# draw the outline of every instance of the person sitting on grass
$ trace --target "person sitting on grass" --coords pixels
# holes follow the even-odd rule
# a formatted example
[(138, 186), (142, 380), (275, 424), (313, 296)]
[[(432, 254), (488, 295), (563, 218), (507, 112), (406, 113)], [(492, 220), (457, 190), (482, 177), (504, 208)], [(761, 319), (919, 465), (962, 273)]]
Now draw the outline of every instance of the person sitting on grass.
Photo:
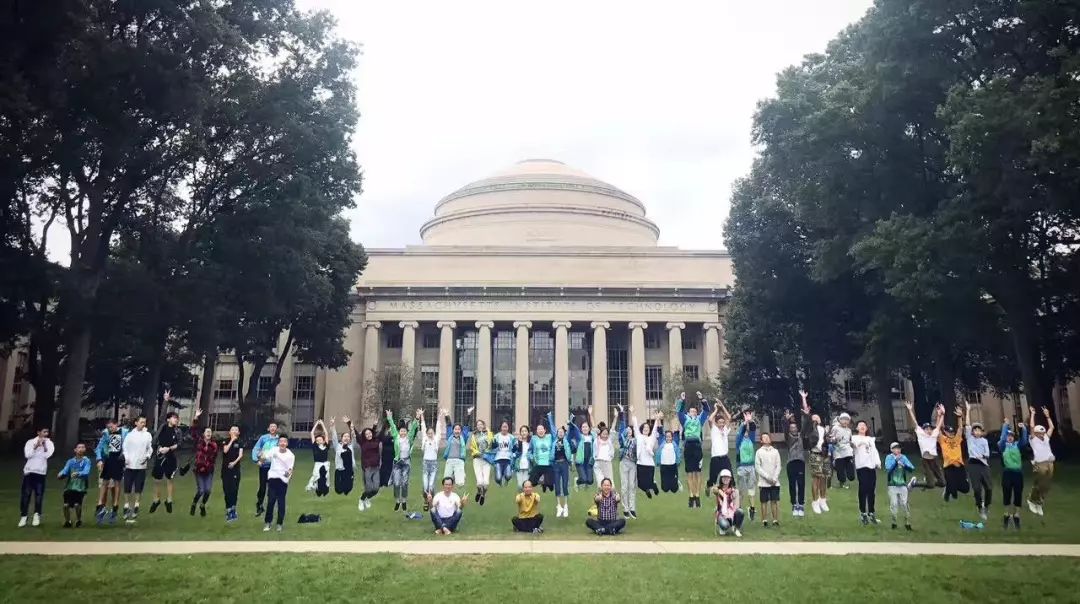
[(511, 520), (515, 531), (520, 532), (539, 534), (543, 532), (542, 525), (544, 517), (539, 511), (540, 495), (534, 492), (530, 481), (525, 481), (522, 493), (516, 494), (515, 501), (518, 512)]
[[(1019, 425), (1020, 435), (1018, 440), (1015, 431), (1011, 429), (1010, 421), (1007, 417), (1003, 423), (999, 445), (1002, 458), (1002, 487), (1005, 510), (1003, 525), (1004, 529), (1008, 530), (1011, 517), (1016, 530), (1021, 529), (1020, 512), (1024, 486), (1022, 448), (1028, 446), (1029, 436), (1027, 427), (1022, 421)], [(1010, 507), (1012, 512), (1010, 516)]]
[(597, 518), (586, 518), (586, 526), (599, 536), (608, 535), (616, 535), (626, 526), (626, 520), (618, 516), (620, 497), (613, 489), (612, 481), (606, 477), (601, 483), (600, 491), (593, 497), (597, 510)]
[(892, 442), (890, 446), (891, 454), (886, 458), (884, 466), (887, 477), (888, 491), (892, 523), (891, 528), (896, 530), (899, 510), (903, 511), (905, 518), (905, 529), (911, 532), (912, 528), (908, 494), (914, 483), (915, 467), (902, 451), (900, 443)]
[(76, 518), (75, 527), (82, 527), (82, 504), (87, 490), (91, 467), (90, 461), (86, 456), (86, 448), (84, 444), (80, 443), (75, 446), (74, 457), (68, 460), (58, 475), (58, 479), (66, 479), (66, 484), (63, 493), (63, 500), (64, 528), (72, 528), (71, 515), (72, 508), (74, 509)]
[(741, 527), (745, 517), (740, 507), (740, 498), (739, 491), (735, 486), (731, 471), (725, 468), (720, 471), (718, 483), (710, 490), (716, 501), (716, 512), (715, 516), (716, 528), (718, 535), (724, 535), (731, 531), (735, 537), (742, 538)]
[(442, 481), (442, 491), (433, 497), (429, 497), (430, 516), (434, 525), (436, 535), (451, 535), (456, 529), (462, 517), (462, 513), (467, 501), (467, 495), (463, 498), (454, 492), (455, 481), (451, 476), (445, 476)]

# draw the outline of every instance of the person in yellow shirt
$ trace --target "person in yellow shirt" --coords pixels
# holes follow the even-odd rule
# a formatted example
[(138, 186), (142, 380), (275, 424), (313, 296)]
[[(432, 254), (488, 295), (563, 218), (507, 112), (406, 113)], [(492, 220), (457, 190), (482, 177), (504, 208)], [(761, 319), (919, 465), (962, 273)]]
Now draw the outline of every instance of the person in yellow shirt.
[(533, 491), (533, 486), (531, 481), (526, 480), (523, 485), (523, 491), (514, 498), (519, 513), (511, 519), (515, 531), (538, 534), (543, 533), (542, 524), (544, 518), (543, 514), (539, 512), (540, 496)]
[[(958, 493), (967, 494), (970, 490), (962, 452), (963, 434), (954, 426), (946, 424), (939, 438), (939, 442), (944, 470), (945, 486), (943, 493), (943, 500), (958, 499)], [(954, 412), (957, 418), (957, 426), (961, 425), (963, 421), (963, 408), (956, 406)]]

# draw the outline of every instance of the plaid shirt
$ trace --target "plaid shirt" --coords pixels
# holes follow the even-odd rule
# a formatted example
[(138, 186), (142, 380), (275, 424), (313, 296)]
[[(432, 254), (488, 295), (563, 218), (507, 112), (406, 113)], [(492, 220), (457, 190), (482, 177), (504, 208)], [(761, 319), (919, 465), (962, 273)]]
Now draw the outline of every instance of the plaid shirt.
[(195, 470), (197, 474), (208, 474), (213, 473), (216, 458), (219, 448), (218, 443), (212, 439), (207, 441), (198, 435), (195, 442)]

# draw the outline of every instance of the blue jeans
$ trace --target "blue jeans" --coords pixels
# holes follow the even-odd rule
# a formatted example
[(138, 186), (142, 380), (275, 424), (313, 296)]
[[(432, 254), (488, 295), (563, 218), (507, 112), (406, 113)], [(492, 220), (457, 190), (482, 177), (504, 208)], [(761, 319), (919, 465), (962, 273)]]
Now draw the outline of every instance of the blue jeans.
[(510, 482), (513, 477), (513, 470), (511, 467), (511, 460), (505, 459), (500, 460), (496, 460), (495, 469), (495, 480), (497, 484), (504, 485)]
[(570, 467), (569, 462), (556, 462), (552, 465), (554, 473), (554, 488), (556, 497), (564, 497), (568, 496), (568, 491)]
[(452, 531), (456, 531), (458, 524), (462, 517), (462, 513), (460, 510), (454, 513), (451, 517), (447, 518), (439, 517), (433, 509), (430, 514), (433, 524), (436, 530), (446, 528)]
[(592, 485), (594, 482), (594, 470), (593, 466), (590, 462), (589, 464), (576, 464), (578, 474), (577, 483), (579, 485)]

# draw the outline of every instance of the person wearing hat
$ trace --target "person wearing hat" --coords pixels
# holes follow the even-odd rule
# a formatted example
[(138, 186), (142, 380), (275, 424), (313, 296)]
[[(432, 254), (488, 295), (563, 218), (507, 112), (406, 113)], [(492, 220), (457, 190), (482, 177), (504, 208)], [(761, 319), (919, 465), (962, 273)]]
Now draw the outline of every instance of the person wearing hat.
[(981, 520), (986, 521), (992, 497), (992, 484), (990, 478), (989, 460), (990, 450), (982, 424), (978, 422), (970, 423), (970, 404), (965, 404), (964, 424), (968, 453), (968, 475), (973, 491), (976, 505)]
[(920, 448), (921, 464), (924, 475), (924, 481), (920, 486), (925, 489), (936, 487), (941, 489), (946, 485), (938, 454), (938, 441), (944, 421), (945, 414), (943, 405), (939, 404), (935, 406), (932, 416), (936, 415), (936, 421), (933, 425), (929, 422), (925, 422), (920, 427), (914, 412), (913, 403), (904, 401), (913, 426), (917, 426), (914, 431)]
[[(960, 493), (967, 494), (970, 489), (965, 471), (962, 449), (963, 437), (957, 430), (957, 428), (946, 424), (943, 428), (943, 432), (939, 438), (939, 444), (941, 448), (945, 480), (945, 489), (943, 493), (943, 500), (957, 499)], [(964, 412), (961, 407), (956, 406), (954, 410), (958, 425), (962, 424)]]
[(905, 519), (905, 530), (912, 530), (908, 493), (914, 482), (915, 467), (903, 452), (899, 442), (891, 442), (890, 447), (891, 454), (885, 459), (884, 468), (886, 473), (892, 523), (891, 528), (896, 530), (899, 510), (903, 511)]
[(839, 415), (838, 419), (834, 422), (830, 431), (830, 442), (834, 445), (833, 452), (833, 463), (839, 483), (842, 488), (848, 488), (847, 483), (855, 480), (856, 476), (854, 461), (854, 451), (851, 444), (852, 432), (850, 415), (845, 412)]
[(1048, 408), (1043, 406), (1042, 410), (1047, 422), (1047, 427), (1035, 424), (1036, 410), (1031, 410), (1029, 421), (1033, 435), (1029, 443), (1033, 453), (1034, 484), (1028, 498), (1028, 507), (1034, 513), (1040, 516), (1044, 515), (1043, 506), (1051, 485), (1053, 475), (1055, 458), (1051, 450), (1050, 439), (1054, 432), (1055, 427)]
[(719, 475), (717, 484), (710, 490), (716, 501), (716, 512), (715, 516), (716, 528), (719, 535), (725, 535), (730, 529), (736, 537), (742, 537), (741, 528), (744, 518), (743, 512), (740, 508), (740, 499), (739, 490), (735, 487), (731, 471), (727, 469), (722, 469)]
[(1003, 423), (999, 445), (1003, 464), (1002, 479), (1003, 501), (1005, 508), (1003, 523), (1004, 529), (1009, 529), (1010, 517), (1016, 529), (1020, 531), (1020, 513), (1023, 488), (1023, 462), (1021, 449), (1028, 445), (1028, 432), (1027, 427), (1022, 421), (1019, 425), (1020, 435), (1018, 440), (1015, 431), (1011, 429), (1010, 422), (1007, 417)]

